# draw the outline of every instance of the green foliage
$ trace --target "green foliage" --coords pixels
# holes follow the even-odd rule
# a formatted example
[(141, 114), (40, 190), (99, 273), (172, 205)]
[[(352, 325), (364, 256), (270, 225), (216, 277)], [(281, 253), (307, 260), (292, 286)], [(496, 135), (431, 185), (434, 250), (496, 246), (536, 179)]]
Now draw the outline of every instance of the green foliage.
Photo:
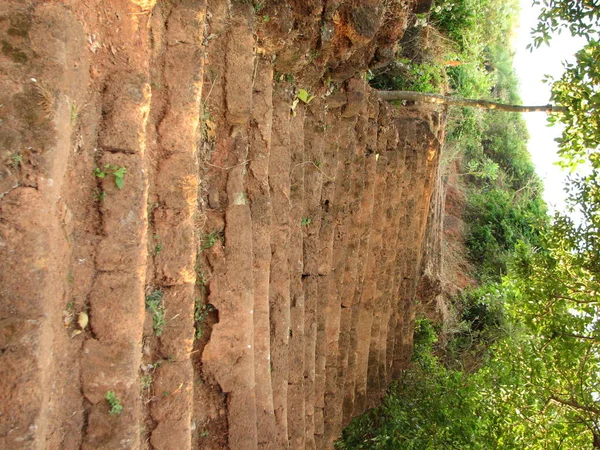
[(201, 250), (206, 250), (212, 248), (217, 241), (222, 241), (223, 237), (223, 232), (220, 230), (215, 230), (202, 236), (201, 245)]
[(301, 225), (303, 226), (307, 226), (311, 224), (312, 224), (312, 218), (310, 217), (303, 217), (301, 220)]
[(401, 70), (382, 74), (373, 78), (371, 84), (374, 88), (382, 90), (406, 90), (429, 93), (436, 93), (440, 91), (440, 87), (445, 84), (446, 76), (444, 68), (436, 64), (426, 63), (412, 63), (407, 59), (402, 59), (397, 62), (398, 66)]
[(552, 227), (544, 234), (541, 249), (524, 243), (519, 246), (517, 257), (514, 261), (511, 281), (521, 297), (528, 298), (527, 302), (518, 302), (519, 313), (525, 313), (521, 320), (540, 337), (549, 340), (571, 338), (596, 345), (600, 342), (600, 317), (598, 317), (598, 306), (600, 302), (600, 247), (599, 243), (600, 229), (600, 183), (597, 171), (593, 171), (590, 175), (572, 180), (570, 184), (571, 193), (569, 199), (572, 208), (577, 210), (580, 221), (576, 222), (568, 216), (560, 214), (555, 215)]
[(434, 354), (433, 347), (437, 339), (435, 330), (428, 321), (417, 321), (415, 333), (415, 351), (411, 367), (397, 384), (391, 386), (385, 399), (380, 406), (357, 418), (344, 430), (341, 441), (336, 444), (337, 449), (405, 449), (418, 450), (456, 448), (465, 449), (483, 449), (480, 430), (485, 426), (486, 420), (477, 412), (477, 386), (472, 379), (461, 372), (445, 368)]
[(109, 413), (111, 415), (117, 415), (121, 413), (123, 409), (123, 407), (120, 400), (113, 391), (108, 391), (105, 396), (110, 408)]
[(105, 200), (106, 198), (106, 192), (98, 189), (95, 189), (93, 195), (94, 199), (99, 201), (101, 202)]
[(468, 98), (490, 98), (490, 91), (492, 91), (494, 84), (494, 79), (493, 74), (486, 71), (482, 64), (465, 64), (455, 67), (451, 67), (447, 69), (450, 81), (450, 87), (457, 92), (463, 97)]
[(511, 321), (521, 332), (497, 343), (494, 357), (482, 375), (488, 377), (487, 392), (500, 383), (505, 396), (501, 399), (493, 397), (492, 405), (499, 416), (519, 420), (518, 428), (504, 423), (501, 432), (512, 437), (523, 448), (549, 448), (542, 443), (561, 443), (561, 448), (575, 449), (596, 447), (600, 440), (600, 411), (598, 407), (600, 326), (597, 307), (600, 303), (600, 250), (597, 245), (600, 232), (600, 184), (597, 171), (593, 171), (589, 176), (573, 180), (570, 185), (570, 206), (578, 210), (580, 219), (576, 222), (567, 216), (557, 214), (552, 224), (542, 235), (538, 246), (520, 243), (503, 286)]
[(146, 390), (150, 388), (152, 384), (153, 380), (153, 378), (151, 374), (145, 374), (140, 377), (140, 385), (142, 389), (142, 390)]
[(490, 188), (470, 193), (466, 215), (466, 220), (469, 225), (466, 241), (471, 260), (477, 265), (479, 277), (484, 280), (499, 281), (502, 275), (506, 273), (507, 263), (519, 241), (526, 241), (535, 244), (539, 238), (539, 228), (544, 225), (545, 215), (545, 205), (539, 197), (533, 198), (524, 198), (515, 197), (514, 193), (500, 188)]
[(120, 167), (115, 165), (107, 164), (102, 168), (95, 168), (94, 175), (99, 178), (105, 178), (107, 175), (112, 174), (114, 178), (115, 184), (118, 188), (118, 189), (122, 189), (124, 185), (124, 176), (126, 173), (126, 169), (124, 165)]
[(154, 248), (152, 251), (152, 255), (154, 256), (158, 256), (161, 252), (163, 248), (163, 244), (159, 242), (159, 237), (158, 235), (154, 235), (153, 237), (156, 243)]
[(15, 154), (11, 156), (12, 164), (15, 168), (18, 168), (22, 163), (23, 158), (22, 155), (16, 154)]
[(598, 153), (598, 147), (600, 143), (600, 67), (598, 63), (600, 59), (600, 41), (590, 41), (584, 48), (577, 53), (575, 63), (565, 63), (565, 72), (560, 80), (555, 81), (552, 88), (552, 97), (557, 103), (566, 108), (565, 112), (549, 117), (551, 123), (559, 121), (565, 125), (561, 138), (557, 139), (560, 147), (559, 153), (563, 158), (562, 166), (573, 168), (588, 159), (595, 168), (600, 168), (600, 157)]
[(533, 4), (542, 6), (541, 13), (538, 18), (538, 24), (532, 31), (532, 35), (534, 39), (531, 49), (539, 47), (543, 44), (549, 44), (552, 34), (559, 34), (562, 30), (566, 29), (574, 36), (580, 36), (589, 39), (591, 35), (597, 32), (600, 28), (600, 9), (597, 3), (592, 1), (552, 0), (534, 0)]
[(477, 370), (483, 365), (490, 355), (491, 346), (506, 335), (508, 326), (505, 304), (506, 300), (506, 294), (499, 283), (488, 283), (475, 288), (467, 289), (460, 294), (453, 304), (458, 323), (454, 330), (447, 330), (445, 334), (444, 345), (440, 347), (440, 357), (446, 367), (452, 368), (467, 373), (471, 373)]
[(315, 96), (310, 94), (307, 90), (303, 89), (299, 89), (297, 95), (297, 99), (301, 100), (303, 103), (308, 104), (315, 98)]
[(557, 139), (560, 148), (559, 153), (563, 159), (561, 165), (573, 169), (579, 164), (588, 160), (594, 168), (600, 168), (600, 159), (598, 151), (600, 140), (600, 69), (597, 64), (600, 59), (600, 9), (596, 2), (585, 1), (577, 2), (569, 0), (534, 0), (534, 4), (542, 5), (538, 25), (532, 30), (533, 42), (529, 47), (533, 49), (551, 41), (551, 35), (567, 29), (571, 35), (584, 37), (588, 43), (576, 54), (576, 63), (564, 63), (565, 71), (561, 78), (555, 81), (548, 77), (546, 81), (553, 82), (552, 91), (552, 99), (565, 109), (549, 117), (550, 124), (560, 122), (565, 125), (561, 138)]
[(153, 322), (153, 328), (154, 332), (157, 337), (163, 333), (164, 327), (166, 325), (165, 314), (165, 309), (164, 305), (162, 301), (163, 297), (163, 292), (160, 290), (156, 290), (146, 296), (146, 306), (147, 310), (151, 313)]
[(484, 158), (483, 160), (479, 161), (475, 159), (470, 160), (467, 164), (468, 174), (485, 180), (492, 181), (496, 180), (498, 176), (499, 166), (493, 161), (488, 158)]
[[(264, 0), (260, 0), (258, 1), (252, 1), (253, 8), (255, 13), (259, 13), (264, 7)], [(248, 3), (250, 3), (249, 1)]]
[(204, 304), (201, 299), (196, 299), (195, 306), (194, 316), (195, 326), (196, 331), (195, 336), (196, 339), (201, 339), (203, 335), (204, 331), (204, 324), (209, 314), (215, 310), (214, 306), (210, 304)]

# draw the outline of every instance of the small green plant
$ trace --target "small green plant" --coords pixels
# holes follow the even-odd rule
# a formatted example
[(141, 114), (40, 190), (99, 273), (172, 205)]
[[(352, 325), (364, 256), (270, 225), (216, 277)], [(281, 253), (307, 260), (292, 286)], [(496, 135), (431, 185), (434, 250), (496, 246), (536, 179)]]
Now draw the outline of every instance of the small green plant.
[(314, 158), (313, 163), (317, 168), (321, 168), (322, 162), (320, 160), (316, 159), (315, 160)]
[(254, 1), (253, 4), (253, 8), (255, 13), (259, 13), (264, 7), (264, 0), (260, 0), (258, 1)]
[(268, 15), (264, 15), (262, 18), (262, 19), (264, 23), (268, 23), (270, 20), (270, 16)]
[(203, 270), (197, 270), (197, 274), (196, 283), (197, 285), (203, 287), (207, 285), (208, 284), (208, 280)]
[(220, 230), (215, 230), (211, 232), (202, 236), (201, 247), (202, 250), (206, 250), (212, 248), (215, 244), (218, 241), (222, 240), (222, 231)]
[(308, 104), (316, 97), (312, 95), (306, 90), (304, 89), (299, 89), (297, 95), (297, 99), (298, 99), (303, 102), (303, 103)]
[(204, 324), (207, 318), (209, 313), (215, 310), (214, 306), (210, 304), (204, 304), (201, 299), (197, 298), (195, 304), (195, 310), (194, 315), (196, 332), (195, 337), (197, 339), (201, 339), (203, 335), (204, 329)]
[(140, 384), (143, 390), (145, 390), (149, 389), (152, 384), (153, 380), (153, 378), (151, 374), (145, 374), (141, 376), (140, 380)]
[(113, 391), (108, 391), (105, 396), (110, 408), (109, 413), (111, 415), (117, 415), (121, 413), (123, 409), (123, 407), (120, 400)]
[(162, 302), (163, 294), (161, 290), (156, 290), (146, 296), (146, 307), (150, 312), (152, 316), (153, 322), (153, 328), (154, 332), (157, 337), (163, 333), (164, 327), (166, 323), (165, 318), (165, 310), (164, 306)]
[(93, 195), (94, 199), (100, 201), (104, 201), (106, 197), (106, 192), (98, 189), (95, 189)]
[(277, 82), (283, 82), (294, 83), (295, 80), (294, 75), (290, 74), (283, 74), (279, 72), (275, 71), (274, 74), (274, 81)]
[(163, 244), (159, 242), (158, 241), (159, 237), (158, 235), (154, 235), (153, 237), (155, 241), (157, 241), (155, 246), (152, 252), (153, 256), (158, 256), (162, 250), (163, 248)]
[(11, 156), (12, 164), (15, 168), (19, 167), (22, 163), (22, 155), (16, 154)]
[(200, 428), (199, 437), (202, 438), (207, 437), (209, 436), (209, 432), (206, 428), (202, 428), (201, 430)]
[(484, 157), (482, 161), (479, 161), (475, 159), (470, 160), (467, 165), (467, 173), (464, 175), (471, 175), (481, 179), (492, 181), (496, 180), (498, 177), (500, 169), (499, 165), (490, 159)]
[(94, 175), (99, 178), (104, 178), (108, 175), (112, 174), (114, 177), (115, 185), (119, 188), (117, 189), (122, 189), (124, 185), (124, 176), (127, 172), (125, 166), (118, 167), (117, 165), (106, 164), (102, 169), (98, 167), (94, 170)]
[(307, 226), (311, 224), (312, 224), (312, 218), (308, 217), (305, 217), (301, 219), (301, 225), (303, 226)]

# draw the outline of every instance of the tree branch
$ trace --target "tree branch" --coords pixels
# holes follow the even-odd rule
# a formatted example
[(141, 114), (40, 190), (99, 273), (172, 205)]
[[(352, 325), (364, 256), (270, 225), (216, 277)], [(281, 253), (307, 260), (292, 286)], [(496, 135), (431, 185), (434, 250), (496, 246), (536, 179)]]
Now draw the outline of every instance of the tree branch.
[(592, 341), (596, 343), (600, 343), (600, 338), (598, 337), (588, 336), (570, 333), (563, 333), (562, 336), (565, 337), (569, 337), (577, 339), (586, 340)]
[(454, 97), (449, 97), (439, 94), (424, 93), (409, 91), (377, 91), (380, 98), (387, 101), (398, 100), (413, 101), (417, 102), (456, 106), (473, 107), (481, 109), (506, 111), (511, 112), (545, 112), (548, 114), (555, 112), (566, 112), (566, 108), (552, 105), (529, 106), (506, 104), (484, 100), (465, 99)]
[(590, 406), (582, 405), (574, 401), (570, 400), (564, 400), (557, 397), (551, 394), (550, 400), (560, 404), (571, 408), (576, 410), (583, 411), (599, 416), (600, 416), (600, 409), (595, 408)]

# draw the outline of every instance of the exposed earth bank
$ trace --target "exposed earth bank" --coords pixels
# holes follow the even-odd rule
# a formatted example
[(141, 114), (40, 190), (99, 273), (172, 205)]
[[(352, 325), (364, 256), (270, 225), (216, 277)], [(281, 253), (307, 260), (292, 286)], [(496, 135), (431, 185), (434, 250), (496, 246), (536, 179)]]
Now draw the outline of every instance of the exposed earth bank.
[(414, 316), (423, 305), (430, 316), (441, 314), (439, 305), (444, 193), (438, 174), (445, 119), (437, 111), (411, 106), (395, 107), (378, 99), (365, 80), (366, 70), (388, 64), (407, 25), (421, 5), (389, 0), (335, 1), (147, 0), (37, 1), (7, 0), (0, 7), (0, 390), (0, 449), (330, 449), (349, 419), (377, 403), (391, 379), (397, 378), (411, 357)]

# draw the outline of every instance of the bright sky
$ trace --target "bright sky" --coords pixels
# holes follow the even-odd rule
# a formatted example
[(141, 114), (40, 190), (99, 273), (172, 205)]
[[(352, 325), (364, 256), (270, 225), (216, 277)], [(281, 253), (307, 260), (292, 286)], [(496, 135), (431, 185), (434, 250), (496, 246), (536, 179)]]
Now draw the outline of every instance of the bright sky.
[[(531, 52), (525, 48), (531, 41), (530, 30), (536, 24), (539, 11), (539, 7), (531, 6), (532, 0), (521, 0), (521, 14), (520, 25), (515, 43), (515, 65), (520, 81), (522, 101), (527, 105), (543, 105), (549, 103), (550, 93), (550, 85), (540, 82), (546, 73), (557, 78), (563, 73), (562, 60), (574, 60), (574, 53), (583, 46), (584, 39), (571, 37), (568, 32), (553, 37), (550, 47), (544, 46)], [(561, 130), (559, 125), (547, 127), (546, 114), (542, 113), (526, 113), (522, 115), (526, 120), (530, 135), (529, 148), (537, 173), (544, 181), (545, 190), (544, 198), (551, 209), (563, 210), (565, 194), (563, 188), (567, 172), (553, 164), (558, 160), (555, 138), (560, 136)]]

